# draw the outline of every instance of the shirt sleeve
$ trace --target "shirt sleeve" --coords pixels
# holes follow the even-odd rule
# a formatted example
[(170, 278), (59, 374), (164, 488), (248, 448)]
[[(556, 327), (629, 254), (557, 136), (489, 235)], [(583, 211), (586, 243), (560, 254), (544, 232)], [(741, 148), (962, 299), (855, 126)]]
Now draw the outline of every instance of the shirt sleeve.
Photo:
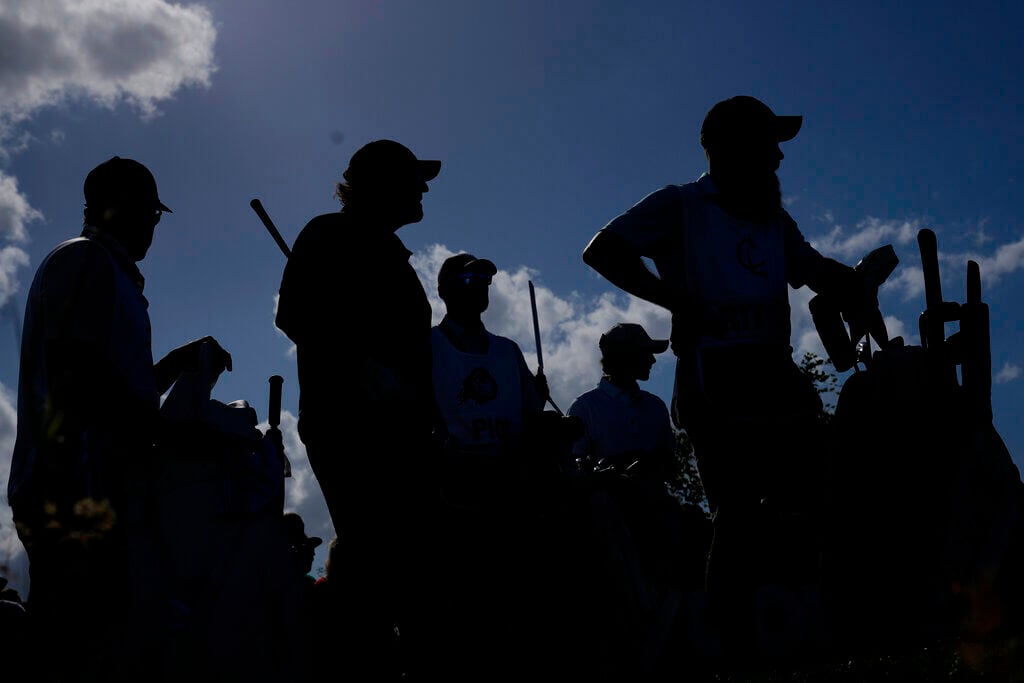
[(602, 228), (622, 238), (643, 256), (652, 257), (658, 253), (675, 231), (679, 230), (683, 220), (683, 209), (678, 185), (668, 185), (649, 194), (625, 212), (614, 218)]
[(89, 240), (82, 240), (57, 251), (48, 260), (41, 285), (41, 301), (47, 323), (45, 329), (46, 340), (50, 344), (56, 343), (62, 347), (70, 343), (102, 356), (109, 345), (115, 300), (114, 271), (111, 259), (103, 247)]
[(664, 426), (662, 432), (662, 437), (664, 448), (670, 456), (674, 455), (676, 444), (676, 437), (667, 406), (664, 401), (658, 398), (659, 408), (659, 413), (662, 415), (661, 422)]
[[(329, 214), (314, 218), (306, 224), (297, 237), (284, 269), (279, 289), (275, 325), (280, 329), (295, 343), (320, 338), (330, 338), (335, 320), (329, 313), (328, 301), (333, 292), (345, 291), (356, 264), (340, 264), (332, 232), (339, 230), (332, 220), (333, 216)], [(358, 297), (352, 298), (358, 304)]]
[(524, 417), (544, 411), (544, 403), (542, 399), (539, 395), (534, 381), (534, 377), (527, 364), (524, 356), (518, 344), (515, 344), (517, 360), (519, 368), (520, 384), (520, 389), (522, 400), (522, 413)]
[(786, 265), (786, 278), (789, 285), (796, 289), (803, 287), (807, 282), (810, 273), (820, 266), (821, 261), (825, 258), (807, 241), (799, 229), (795, 221), (788, 213), (784, 212), (784, 238)]
[(593, 444), (590, 435), (589, 418), (589, 412), (585, 407), (583, 402), (577, 399), (572, 402), (568, 408), (566, 415), (569, 416), (579, 418), (583, 426), (583, 435), (572, 445), (572, 454), (575, 456), (583, 456), (593, 453)]

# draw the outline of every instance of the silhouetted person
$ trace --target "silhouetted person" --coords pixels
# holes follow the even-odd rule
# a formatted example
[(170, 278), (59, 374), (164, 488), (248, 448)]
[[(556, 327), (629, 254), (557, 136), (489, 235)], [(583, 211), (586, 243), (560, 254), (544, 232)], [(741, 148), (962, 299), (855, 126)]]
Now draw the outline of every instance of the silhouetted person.
[(84, 180), (84, 226), (81, 236), (58, 244), (39, 265), (28, 294), (21, 353), (18, 405), (18, 427), (8, 491), (16, 525), (30, 562), (30, 585), (27, 606), (33, 644), (46, 650), (30, 653), (41, 680), (138, 679), (141, 672), (135, 670), (160, 642), (152, 640), (157, 616), (144, 612), (143, 595), (152, 595), (159, 578), (137, 563), (152, 514), (149, 470), (160, 431), (159, 399), (182, 371), (196, 367), (200, 343), (207, 340), (216, 348), (218, 368), (231, 369), (231, 357), (210, 337), (181, 346), (153, 364), (150, 325), (139, 262), (145, 258), (162, 214), (171, 211), (159, 200), (155, 178), (142, 163), (115, 156), (94, 168)]
[(418, 622), (424, 611), (412, 605), (425, 596), (421, 590), (429, 560), (422, 551), (434, 487), (428, 482), (433, 468), (431, 430), (433, 422), (430, 339), (431, 307), (405, 247), (395, 231), (423, 219), (422, 197), (440, 170), (440, 160), (420, 160), (407, 147), (393, 140), (376, 140), (355, 151), (336, 191), (342, 210), (317, 216), (308, 222), (297, 237), (281, 280), (276, 324), (296, 345), (300, 394), (298, 430), (347, 557), (348, 588), (343, 617), (350, 623), (340, 659), (345, 669), (362, 677), (376, 675), (387, 662), (396, 623), (406, 644), (412, 646), (423, 632)]
[[(742, 652), (750, 642), (754, 584), (787, 560), (769, 539), (779, 517), (797, 511), (810, 518), (814, 494), (821, 490), (818, 421), (822, 405), (812, 381), (801, 373), (792, 356), (788, 287), (809, 286), (814, 292), (835, 292), (848, 314), (864, 305), (859, 298), (864, 288), (853, 269), (821, 255), (807, 241), (782, 205), (777, 171), (784, 156), (778, 144), (795, 137), (803, 121), (801, 116), (777, 116), (765, 103), (744, 95), (718, 102), (707, 112), (699, 136), (710, 167), (696, 182), (669, 185), (655, 191), (603, 227), (585, 247), (583, 260), (617, 287), (672, 311), (671, 347), (677, 359), (672, 405), (673, 421), (690, 436), (715, 525), (707, 572), (708, 589), (718, 600)], [(788, 571), (786, 579), (798, 582), (814, 580)], [(657, 272), (647, 269), (642, 257), (651, 258)]]
[(307, 593), (311, 595), (312, 587), (316, 580), (312, 573), (312, 568), (315, 556), (315, 549), (322, 544), (322, 538), (314, 536), (308, 536), (305, 532), (304, 520), (297, 512), (286, 512), (283, 516), (284, 526), (292, 559), (296, 572), (300, 576)]
[(584, 434), (573, 446), (573, 454), (589, 471), (598, 470), (589, 502), (595, 543), (595, 565), (586, 569), (596, 583), (592, 592), (594, 612), (586, 625), (591, 631), (592, 660), (604, 674), (626, 677), (654, 668), (664, 629), (652, 633), (670, 586), (677, 579), (673, 551), (678, 540), (671, 531), (680, 507), (669, 495), (666, 486), (675, 468), (675, 438), (668, 409), (663, 399), (640, 388), (639, 382), (648, 380), (657, 354), (668, 350), (669, 340), (653, 340), (640, 324), (622, 323), (612, 326), (599, 340), (603, 375), (596, 386), (575, 398), (566, 413), (583, 421)]
[(618, 323), (600, 337), (602, 376), (596, 387), (579, 395), (570, 406), (567, 414), (577, 416), (584, 422), (585, 435), (574, 445), (573, 452), (578, 457), (587, 457), (596, 464), (620, 465), (623, 472), (627, 467), (647, 480), (665, 482), (673, 476), (675, 439), (667, 406), (661, 398), (640, 388), (639, 382), (649, 379), (651, 369), (656, 361), (655, 354), (668, 350), (669, 340), (653, 340), (643, 327), (634, 323)]
[(432, 333), (434, 391), (441, 420), (439, 431), (445, 435), (441, 484), (445, 507), (442, 526), (445, 541), (441, 572), (450, 602), (446, 607), (448, 629), (444, 635), (446, 677), (470, 680), (496, 680), (525, 653), (510, 656), (521, 633), (528, 565), (524, 563), (527, 537), (534, 521), (525, 505), (529, 457), (524, 451), (524, 432), (533, 428), (544, 408), (547, 386), (544, 376), (533, 376), (516, 341), (487, 331), (481, 317), (489, 305), (489, 288), (497, 269), (493, 262), (464, 253), (446, 258), (438, 273), (438, 291), (447, 311)]
[[(315, 579), (312, 589), (312, 605), (310, 639), (311, 649), (315, 656), (320, 657), (332, 651), (341, 636), (339, 629), (342, 623), (340, 610), (344, 610), (344, 605), (339, 602), (337, 596), (345, 591), (345, 558), (339, 537), (335, 536), (328, 543), (327, 556), (325, 561), (323, 574)], [(396, 651), (394, 657), (395, 661), (392, 668), (400, 675), (404, 668), (402, 664), (395, 639)]]
[(14, 589), (7, 586), (8, 580), (0, 575), (0, 642), (6, 655), (3, 662), (5, 674), (11, 676), (13, 680), (20, 676), (28, 676), (24, 670), (28, 662), (24, 649), (26, 638), (26, 614), (23, 600), (20, 594)]
[(25, 653), (26, 635), (26, 613), (25, 608), (21, 600), (9, 599), (0, 594), (0, 642), (2, 646), (4, 673), (9, 680), (31, 680), (31, 663)]

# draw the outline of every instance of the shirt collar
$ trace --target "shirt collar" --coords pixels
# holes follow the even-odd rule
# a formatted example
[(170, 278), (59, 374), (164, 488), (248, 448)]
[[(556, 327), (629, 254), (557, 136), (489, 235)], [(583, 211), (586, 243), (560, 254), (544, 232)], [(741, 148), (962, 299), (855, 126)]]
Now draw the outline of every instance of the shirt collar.
[(717, 196), (720, 192), (711, 176), (709, 172), (704, 171), (698, 179), (697, 182), (698, 186), (705, 195), (712, 196)]
[(444, 333), (456, 348), (465, 351), (472, 350), (483, 353), (487, 351), (487, 332), (482, 323), (478, 326), (466, 326), (452, 320), (449, 316), (445, 315), (439, 325)]
[(633, 393), (628, 392), (617, 386), (610, 381), (607, 376), (603, 376), (599, 383), (598, 388), (613, 399), (624, 402), (630, 402), (636, 399), (640, 395), (639, 386), (637, 391)]
[[(354, 237), (364, 245), (368, 244), (375, 248), (401, 254), (404, 259), (408, 260), (413, 254), (404, 244), (396, 232), (383, 229), (376, 225), (370, 225), (366, 230), (358, 231), (350, 231), (359, 233)], [(352, 227), (357, 227), (360, 222), (368, 220), (364, 214), (347, 210), (343, 207), (340, 213), (356, 225)]]
[(82, 236), (98, 243), (107, 250), (138, 287), (141, 292), (144, 288), (145, 279), (135, 262), (130, 256), (127, 251), (117, 239), (92, 225), (87, 224), (83, 227)]
[(384, 234), (382, 237), (383, 246), (387, 249), (393, 250), (397, 254), (401, 254), (404, 259), (407, 260), (412, 256), (413, 252), (407, 248), (396, 233), (392, 232)]

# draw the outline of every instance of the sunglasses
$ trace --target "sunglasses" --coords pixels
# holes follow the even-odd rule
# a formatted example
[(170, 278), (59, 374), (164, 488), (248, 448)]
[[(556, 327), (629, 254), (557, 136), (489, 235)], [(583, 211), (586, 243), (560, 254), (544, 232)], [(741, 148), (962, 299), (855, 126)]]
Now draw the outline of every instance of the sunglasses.
[(492, 276), (487, 274), (475, 272), (466, 272), (457, 276), (456, 280), (466, 286), (476, 283), (490, 285), (492, 281)]

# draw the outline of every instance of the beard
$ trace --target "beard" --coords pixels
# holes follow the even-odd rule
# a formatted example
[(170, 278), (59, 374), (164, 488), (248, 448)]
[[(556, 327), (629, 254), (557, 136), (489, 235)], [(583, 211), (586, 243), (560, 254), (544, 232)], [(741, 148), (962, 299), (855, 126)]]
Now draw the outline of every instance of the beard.
[(775, 171), (763, 171), (762, 172), (718, 173), (714, 175), (715, 183), (721, 193), (723, 207), (730, 213), (742, 219), (758, 221), (767, 221), (777, 216), (783, 209), (781, 197), (781, 184)]

